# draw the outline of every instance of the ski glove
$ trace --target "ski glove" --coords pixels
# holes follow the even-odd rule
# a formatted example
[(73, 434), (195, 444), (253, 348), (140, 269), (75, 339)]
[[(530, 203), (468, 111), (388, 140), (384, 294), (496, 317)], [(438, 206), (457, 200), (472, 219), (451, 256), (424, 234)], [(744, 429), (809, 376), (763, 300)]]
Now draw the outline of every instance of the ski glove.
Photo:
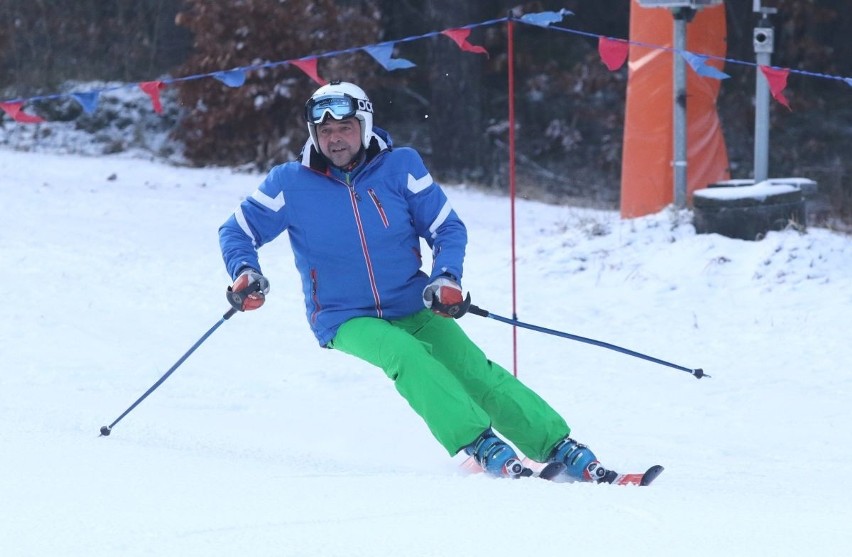
[(244, 268), (240, 274), (234, 282), (233, 285), (228, 287), (227, 294), (227, 299), (232, 307), (240, 311), (244, 311), (255, 310), (262, 306), (265, 300), (265, 296), (269, 291), (269, 282), (260, 272), (250, 268)]
[(423, 292), (423, 300), (425, 306), (440, 315), (447, 317), (460, 318), (466, 313), (471, 303), (470, 294), (464, 299), (461, 288), (454, 278), (448, 275), (441, 275), (427, 285)]

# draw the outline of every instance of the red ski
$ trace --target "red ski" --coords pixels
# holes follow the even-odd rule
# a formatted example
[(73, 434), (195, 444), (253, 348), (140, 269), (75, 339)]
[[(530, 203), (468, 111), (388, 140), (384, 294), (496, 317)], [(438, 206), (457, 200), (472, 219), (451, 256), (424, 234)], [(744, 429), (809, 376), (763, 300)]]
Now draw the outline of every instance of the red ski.
[[(620, 474), (611, 470), (602, 483), (609, 483), (615, 485), (625, 485), (648, 486), (660, 475), (664, 469), (662, 465), (654, 465), (643, 473), (634, 473)], [(526, 477), (533, 477), (556, 481), (562, 481), (561, 471), (565, 469), (563, 465), (556, 463), (543, 463), (524, 458), (521, 462), (529, 473), (522, 475)], [(472, 456), (461, 463), (460, 467), (470, 473), (480, 473), (484, 471)]]
[(617, 485), (631, 485), (646, 486), (651, 484), (664, 469), (661, 465), (653, 465), (645, 473), (619, 474), (610, 483)]

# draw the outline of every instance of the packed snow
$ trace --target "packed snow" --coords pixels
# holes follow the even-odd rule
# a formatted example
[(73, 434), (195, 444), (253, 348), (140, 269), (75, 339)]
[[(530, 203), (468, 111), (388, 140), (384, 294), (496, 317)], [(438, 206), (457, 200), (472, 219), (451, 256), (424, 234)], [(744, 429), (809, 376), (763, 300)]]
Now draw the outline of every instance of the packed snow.
[[(617, 213), (517, 201), (517, 311), (521, 321), (622, 346), (712, 375), (696, 381), (690, 374), (603, 348), (524, 329), (517, 329), (517, 374), (565, 415), (576, 439), (590, 445), (606, 466), (634, 473), (659, 462), (666, 470), (650, 488), (495, 479), (461, 471), (462, 456), (447, 456), (379, 369), (317, 345), (307, 326), (288, 241), (283, 237), (260, 252), (272, 288), (264, 308), (227, 319), (159, 388), (115, 426), (110, 437), (99, 437), (99, 427), (109, 424), (161, 377), (229, 309), (224, 294), (229, 282), (218, 251), (217, 227), (263, 178), (257, 174), (177, 167), (120, 154), (91, 156), (1, 150), (0, 201), (5, 216), (0, 238), (5, 300), (0, 336), (0, 554), (10, 557), (183, 556), (514, 556), (518, 555), (751, 556), (849, 555), (852, 550), (852, 479), (848, 473), (852, 455), (852, 341), (852, 244), (849, 237), (818, 228), (772, 232), (757, 243), (695, 233), (687, 210), (622, 221)], [(464, 283), (477, 305), (503, 317), (512, 314), (510, 203), (508, 197), (461, 186), (445, 188), (468, 227), (470, 238)], [(491, 358), (513, 369), (513, 327), (469, 314), (460, 323)]]

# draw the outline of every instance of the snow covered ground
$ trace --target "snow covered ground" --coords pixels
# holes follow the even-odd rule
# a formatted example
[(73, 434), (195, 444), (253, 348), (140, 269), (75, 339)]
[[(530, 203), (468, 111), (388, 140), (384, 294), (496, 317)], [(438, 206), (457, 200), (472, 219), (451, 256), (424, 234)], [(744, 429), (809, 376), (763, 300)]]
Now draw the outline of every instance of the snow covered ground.
[[(585, 344), (524, 330), (518, 330), (518, 375), (564, 413), (576, 438), (590, 445), (607, 466), (633, 472), (659, 462), (667, 469), (651, 488), (499, 480), (460, 472), (461, 458), (446, 455), (380, 371), (336, 352), (319, 348), (308, 330), (286, 238), (264, 248), (261, 256), (273, 288), (263, 309), (229, 319), (155, 392), (117, 425), (110, 437), (97, 437), (100, 426), (110, 423), (157, 380), (228, 308), (223, 292), (229, 282), (218, 253), (217, 227), (262, 177), (219, 169), (184, 169), (120, 155), (95, 157), (0, 151), (0, 247), (4, 300), (0, 332), (0, 555), (11, 557), (180, 556), (381, 556), (516, 555), (755, 556), (848, 555), (852, 550), (852, 373), (852, 316), (852, 241), (823, 229), (771, 233), (760, 243), (694, 233), (687, 213), (666, 212), (625, 222), (614, 213), (518, 202), (518, 312), (520, 320), (617, 344), (711, 374), (700, 382), (683, 372)], [(452, 186), (447, 192), (471, 231), (465, 282), (476, 304), (497, 314), (511, 316), (509, 202), (506, 198)], [(512, 328), (471, 314), (461, 324), (494, 360), (512, 367)]]

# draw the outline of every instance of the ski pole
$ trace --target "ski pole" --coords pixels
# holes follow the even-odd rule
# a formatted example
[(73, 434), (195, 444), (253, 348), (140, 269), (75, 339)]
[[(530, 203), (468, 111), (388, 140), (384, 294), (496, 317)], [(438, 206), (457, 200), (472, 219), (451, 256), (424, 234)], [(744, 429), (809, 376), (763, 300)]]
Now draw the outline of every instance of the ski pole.
[(223, 315), (221, 319), (206, 332), (166, 373), (116, 419), (109, 425), (100, 427), (100, 436), (109, 436), (112, 428), (128, 414), (156, 389), (219, 327), (239, 310), (235, 308), (231, 308)]
[(474, 305), (470, 305), (468, 312), (479, 316), (486, 317), (505, 323), (539, 332), (561, 337), (605, 348), (666, 366), (689, 373), (698, 379), (712, 376), (705, 374), (701, 368), (692, 369), (669, 362), (622, 347), (601, 341), (534, 325), (494, 314), (486, 310), (480, 308)]

